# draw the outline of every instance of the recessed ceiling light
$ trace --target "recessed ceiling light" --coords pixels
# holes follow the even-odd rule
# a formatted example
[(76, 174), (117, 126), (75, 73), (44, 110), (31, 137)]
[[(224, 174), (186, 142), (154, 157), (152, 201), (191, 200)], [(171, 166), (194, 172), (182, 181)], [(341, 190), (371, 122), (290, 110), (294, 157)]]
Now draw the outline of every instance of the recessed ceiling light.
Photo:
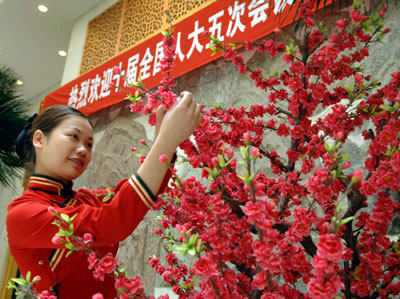
[(17, 80), (16, 83), (18, 85), (23, 85), (23, 81), (19, 80)]
[(65, 51), (61, 50), (57, 52), (59, 53), (58, 54), (61, 56), (66, 56), (67, 54)]
[(38, 7), (39, 11), (43, 12), (47, 12), (48, 10), (48, 8), (44, 5), (39, 5)]

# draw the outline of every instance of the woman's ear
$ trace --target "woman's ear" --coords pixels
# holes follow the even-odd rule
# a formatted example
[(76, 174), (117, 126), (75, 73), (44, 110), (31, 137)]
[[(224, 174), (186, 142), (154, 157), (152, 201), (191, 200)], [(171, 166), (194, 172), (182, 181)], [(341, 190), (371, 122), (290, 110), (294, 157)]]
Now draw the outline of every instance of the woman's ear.
[(43, 143), (45, 138), (45, 136), (41, 130), (36, 130), (33, 135), (33, 137), (32, 142), (35, 149), (41, 149), (43, 147)]

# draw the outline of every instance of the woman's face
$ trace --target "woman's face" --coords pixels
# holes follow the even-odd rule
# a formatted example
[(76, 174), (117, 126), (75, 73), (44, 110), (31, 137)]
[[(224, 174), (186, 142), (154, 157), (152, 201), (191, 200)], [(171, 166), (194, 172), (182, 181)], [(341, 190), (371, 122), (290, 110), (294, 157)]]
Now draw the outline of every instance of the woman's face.
[(36, 156), (35, 173), (45, 175), (67, 182), (75, 179), (83, 173), (90, 161), (92, 156), (93, 132), (91, 125), (85, 118), (78, 116), (71, 116), (66, 118), (46, 136), (39, 129), (34, 133), (33, 140)]

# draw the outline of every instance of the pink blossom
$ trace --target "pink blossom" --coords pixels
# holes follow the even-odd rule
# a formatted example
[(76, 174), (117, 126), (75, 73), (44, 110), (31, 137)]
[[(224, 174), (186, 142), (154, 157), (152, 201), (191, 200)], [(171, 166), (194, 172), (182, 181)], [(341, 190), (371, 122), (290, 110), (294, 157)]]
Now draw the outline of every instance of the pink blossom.
[(40, 298), (43, 299), (57, 299), (57, 297), (53, 295), (50, 294), (49, 291), (45, 290), (46, 291), (42, 291), (39, 295)]
[(280, 34), (281, 32), (281, 28), (277, 27), (274, 29), (274, 31), (275, 33)]
[(49, 206), (47, 210), (49, 211), (47, 212), (54, 214), (56, 211), (54, 207), (50, 206)]
[(133, 152), (137, 149), (134, 147), (130, 147), (130, 151)]
[(336, 26), (337, 31), (342, 32), (344, 30), (348, 23), (347, 20), (340, 20), (336, 21), (337, 28)]
[(104, 299), (103, 295), (101, 293), (97, 293), (93, 295), (92, 298), (93, 299)]
[(93, 269), (96, 265), (98, 261), (97, 257), (95, 253), (96, 252), (91, 252), (88, 257), (89, 266), (88, 267), (89, 269)]
[(209, 258), (205, 256), (197, 260), (194, 264), (192, 268), (193, 272), (196, 276), (202, 276), (207, 277), (211, 276), (214, 272), (216, 268), (216, 267)]
[(140, 142), (141, 144), (145, 145), (146, 144), (146, 140), (145, 139), (141, 139)]
[(335, 235), (331, 234), (328, 234), (320, 236), (319, 241), (317, 245), (317, 255), (330, 261), (337, 262), (342, 258), (344, 252), (343, 249), (343, 245), (340, 239)]
[(351, 162), (349, 161), (347, 161), (343, 163), (343, 166), (342, 164), (343, 169), (346, 169), (350, 167), (351, 166)]
[(108, 87), (109, 89), (113, 88), (117, 88), (117, 85), (113, 82), (109, 82)]
[(255, 275), (253, 279), (252, 284), (253, 287), (258, 289), (261, 290), (265, 289), (266, 285), (266, 283), (267, 275), (265, 271), (261, 271)]
[(93, 242), (93, 236), (89, 233), (85, 233), (84, 236), (84, 242), (85, 244), (89, 244)]

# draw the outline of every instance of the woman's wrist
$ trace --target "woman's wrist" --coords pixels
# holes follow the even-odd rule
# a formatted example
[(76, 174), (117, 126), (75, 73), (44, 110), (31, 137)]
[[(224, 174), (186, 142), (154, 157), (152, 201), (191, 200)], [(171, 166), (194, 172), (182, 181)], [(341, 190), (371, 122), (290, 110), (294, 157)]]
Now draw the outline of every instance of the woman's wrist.
[(176, 145), (166, 138), (161, 137), (163, 136), (158, 136), (158, 137), (152, 147), (153, 149), (154, 147), (154, 151), (160, 152), (162, 154), (166, 155), (169, 160), (171, 161), (176, 151), (177, 145)]

